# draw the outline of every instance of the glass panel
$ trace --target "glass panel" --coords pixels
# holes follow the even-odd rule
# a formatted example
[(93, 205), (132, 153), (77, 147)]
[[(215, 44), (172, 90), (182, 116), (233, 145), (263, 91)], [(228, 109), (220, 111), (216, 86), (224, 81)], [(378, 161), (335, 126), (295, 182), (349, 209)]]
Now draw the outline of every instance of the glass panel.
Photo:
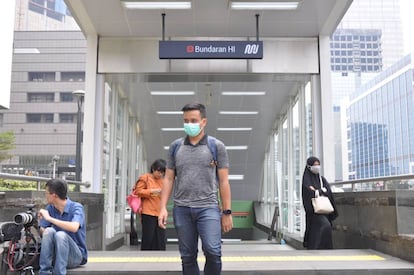
[(74, 97), (72, 93), (70, 92), (61, 92), (60, 95), (60, 101), (63, 102), (72, 102), (74, 101)]
[(70, 82), (83, 82), (85, 78), (85, 72), (61, 72), (61, 81)]
[(311, 95), (310, 82), (308, 82), (305, 87), (305, 113), (304, 111), (305, 119), (305, 127), (303, 127), (305, 130), (305, 143), (306, 156), (308, 157), (313, 155), (313, 141), (312, 134), (313, 136), (312, 127), (312, 106)]
[(71, 113), (62, 113), (60, 114), (59, 115), (59, 122), (62, 123), (74, 123), (78, 120), (76, 120), (77, 114)]
[(294, 105), (292, 111), (292, 127), (293, 125), (292, 133), (293, 137), (292, 138), (293, 154), (292, 158), (293, 162), (293, 177), (294, 181), (293, 188), (293, 201), (290, 205), (294, 208), (292, 209), (293, 215), (290, 216), (294, 218), (293, 219), (292, 224), (294, 228), (290, 228), (289, 232), (296, 232), (300, 231), (300, 218), (301, 196), (301, 186), (302, 174), (300, 154), (302, 150), (301, 149), (300, 136), (301, 132), (299, 121), (299, 100)]
[(289, 187), (289, 147), (288, 122), (287, 118), (283, 121), (282, 128), (282, 184), (282, 190), (281, 197), (282, 195), (281, 217), (282, 217), (281, 221), (281, 225), (283, 229), (288, 230), (288, 206), (289, 206), (288, 202), (289, 194), (288, 195)]
[(51, 82), (55, 81), (55, 72), (29, 72), (28, 75), (28, 79), (29, 81), (38, 82)]
[[(104, 195), (105, 199), (104, 201), (105, 205), (105, 211), (107, 214), (107, 220), (109, 221), (113, 219), (110, 206), (113, 203), (110, 203), (110, 198), (113, 196), (110, 196), (110, 183), (109, 185), (111, 175), (110, 171), (111, 153), (111, 130), (112, 126), (111, 122), (112, 118), (112, 91), (110, 87), (106, 83), (105, 88), (103, 119), (103, 150), (102, 154), (103, 158), (102, 173), (102, 191)], [(113, 237), (112, 228), (112, 223), (108, 222), (106, 225), (106, 238), (110, 238)]]
[(53, 123), (53, 113), (30, 113), (26, 114), (26, 119), (27, 123)]
[(54, 93), (48, 92), (44, 92), (46, 93), (29, 93), (27, 94), (28, 98), (28, 102), (32, 103), (36, 102), (37, 103), (54, 102)]
[(114, 229), (114, 233), (122, 233), (121, 226), (121, 215), (124, 211), (123, 207), (125, 199), (122, 195), (122, 184), (125, 180), (123, 177), (123, 157), (124, 135), (124, 106), (120, 100), (117, 105), (116, 128), (116, 143), (115, 168), (115, 195), (114, 200), (115, 212)]

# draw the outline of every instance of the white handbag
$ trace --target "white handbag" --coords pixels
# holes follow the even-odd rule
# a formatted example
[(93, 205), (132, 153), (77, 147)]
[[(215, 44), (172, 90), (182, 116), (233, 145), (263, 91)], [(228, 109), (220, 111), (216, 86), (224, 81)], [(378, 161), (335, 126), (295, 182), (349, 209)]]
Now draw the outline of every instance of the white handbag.
[[(312, 198), (312, 204), (314, 209), (314, 213), (319, 214), (329, 214), (333, 212), (335, 210), (334, 209), (328, 197), (324, 196), (321, 193), (320, 195), (318, 190), (316, 190), (315, 193), (315, 198)], [(320, 177), (321, 187), (322, 189), (323, 187), (323, 186), (321, 178)]]

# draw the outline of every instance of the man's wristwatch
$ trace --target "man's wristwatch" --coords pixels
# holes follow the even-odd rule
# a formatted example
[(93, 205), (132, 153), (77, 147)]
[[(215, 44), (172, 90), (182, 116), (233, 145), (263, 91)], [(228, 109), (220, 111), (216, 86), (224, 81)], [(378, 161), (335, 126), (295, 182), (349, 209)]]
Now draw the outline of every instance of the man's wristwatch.
[(227, 210), (223, 210), (222, 213), (226, 215), (228, 215), (232, 214), (232, 210), (230, 209), (225, 209)]

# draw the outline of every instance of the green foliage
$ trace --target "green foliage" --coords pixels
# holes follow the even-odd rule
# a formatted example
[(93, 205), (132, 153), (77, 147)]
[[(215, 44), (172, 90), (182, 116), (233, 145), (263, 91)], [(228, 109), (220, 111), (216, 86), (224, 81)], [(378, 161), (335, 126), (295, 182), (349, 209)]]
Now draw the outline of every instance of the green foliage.
[[(37, 190), (37, 184), (39, 184), (35, 181), (28, 181), (18, 180), (4, 179), (0, 178), (0, 191), (7, 191), (28, 190)], [(74, 192), (76, 187), (75, 185), (69, 184), (68, 185), (68, 192)], [(40, 190), (45, 190), (45, 186), (46, 182), (41, 182), (40, 185)]]
[[(31, 181), (9, 180), (11, 179), (0, 179), (0, 191), (4, 191), (21, 190), (37, 190), (37, 182)], [(44, 188), (45, 183), (41, 183), (41, 189), (45, 189)]]
[(6, 132), (0, 133), (0, 161), (11, 158), (12, 156), (9, 152), (9, 150), (11, 150), (15, 148), (15, 137), (13, 131), (8, 131)]

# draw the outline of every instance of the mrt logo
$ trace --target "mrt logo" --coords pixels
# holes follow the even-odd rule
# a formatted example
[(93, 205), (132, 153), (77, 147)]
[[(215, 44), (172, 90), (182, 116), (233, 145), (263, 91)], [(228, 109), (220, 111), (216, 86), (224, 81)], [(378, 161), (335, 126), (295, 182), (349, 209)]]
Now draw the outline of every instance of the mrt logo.
[(186, 48), (186, 52), (189, 53), (194, 53), (194, 46), (192, 45), (187, 45)]

